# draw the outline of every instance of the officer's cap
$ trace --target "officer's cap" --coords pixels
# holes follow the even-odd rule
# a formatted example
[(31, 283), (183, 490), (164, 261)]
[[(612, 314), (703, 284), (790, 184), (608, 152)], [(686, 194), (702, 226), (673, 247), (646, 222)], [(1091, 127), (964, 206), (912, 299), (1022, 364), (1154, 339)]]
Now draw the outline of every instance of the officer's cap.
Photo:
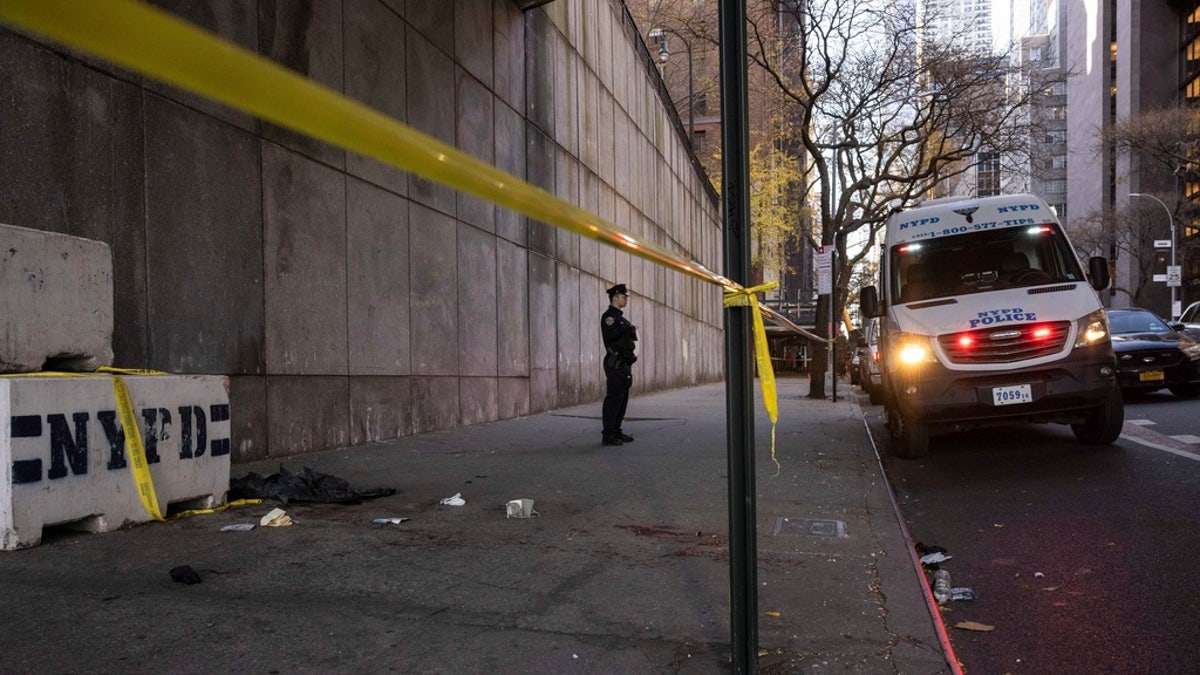
[(618, 294), (625, 295), (629, 295), (625, 284), (617, 284), (608, 289), (607, 292), (610, 299), (614, 296)]

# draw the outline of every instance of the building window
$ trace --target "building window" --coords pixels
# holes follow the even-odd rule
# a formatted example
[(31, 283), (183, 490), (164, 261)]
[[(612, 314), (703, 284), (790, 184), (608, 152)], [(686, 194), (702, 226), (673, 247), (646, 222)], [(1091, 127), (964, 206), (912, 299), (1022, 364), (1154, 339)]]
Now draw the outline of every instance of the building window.
[(1066, 191), (1066, 181), (1061, 179), (1055, 179), (1053, 180), (1048, 180), (1044, 182), (1044, 194), (1064, 194)]
[(1046, 144), (1062, 144), (1066, 143), (1066, 130), (1049, 130), (1046, 134)]
[(706, 151), (706, 132), (703, 130), (694, 130), (692, 136), (692, 140), (694, 153), (699, 157), (704, 155)]
[(976, 171), (977, 195), (981, 197), (1000, 195), (1000, 154), (993, 152), (979, 153)]
[(1050, 204), (1051, 209), (1060, 221), (1066, 221), (1066, 203), (1056, 203), (1054, 204)]

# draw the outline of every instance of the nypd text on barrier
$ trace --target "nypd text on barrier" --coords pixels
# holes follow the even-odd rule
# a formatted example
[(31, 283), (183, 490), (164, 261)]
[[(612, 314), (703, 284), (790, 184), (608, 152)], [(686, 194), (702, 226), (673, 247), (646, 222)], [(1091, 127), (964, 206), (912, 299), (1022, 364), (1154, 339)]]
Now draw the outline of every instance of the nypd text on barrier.
[[(14, 415), (10, 417), (11, 439), (44, 437), (44, 427), (49, 427), (49, 471), (43, 474), (43, 458), (21, 459), (12, 461), (12, 484), (36, 483), (45, 478), (53, 480), (87, 473), (89, 461), (89, 412), (53, 413), (44, 415), (45, 425), (41, 415)], [(229, 404), (209, 405), (207, 416), (203, 407), (191, 405), (179, 406), (180, 445), (179, 458), (185, 460), (202, 457), (207, 452), (216, 457), (230, 454), (230, 441), (229, 437), (208, 439), (207, 421), (224, 422), (229, 421)], [(151, 407), (140, 410), (144, 426), (143, 441), (147, 464), (155, 464), (161, 461), (158, 451), (159, 442), (171, 438), (172, 415), (169, 409)], [(105, 467), (110, 471), (127, 469), (125, 434), (116, 410), (100, 410), (95, 413), (108, 445), (108, 461)]]

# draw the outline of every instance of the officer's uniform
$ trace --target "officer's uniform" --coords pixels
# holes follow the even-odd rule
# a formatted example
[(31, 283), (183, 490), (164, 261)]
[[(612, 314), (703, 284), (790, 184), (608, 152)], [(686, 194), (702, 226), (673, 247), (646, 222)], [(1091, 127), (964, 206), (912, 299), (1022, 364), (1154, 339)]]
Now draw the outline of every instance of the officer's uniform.
[[(606, 379), (606, 393), (602, 407), (603, 427), (603, 443), (607, 445), (618, 445), (635, 440), (622, 431), (622, 422), (625, 414), (632, 382), (631, 366), (637, 359), (635, 351), (637, 337), (636, 329), (617, 307), (611, 306), (601, 316), (601, 331), (606, 352), (603, 362)], [(608, 290), (610, 298), (616, 294), (627, 295), (625, 284), (620, 284)]]

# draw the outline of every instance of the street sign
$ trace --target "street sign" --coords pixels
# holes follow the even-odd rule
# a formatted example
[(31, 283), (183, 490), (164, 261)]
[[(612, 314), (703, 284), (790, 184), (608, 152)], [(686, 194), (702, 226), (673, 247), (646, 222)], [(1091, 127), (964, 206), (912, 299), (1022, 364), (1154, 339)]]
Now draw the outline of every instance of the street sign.
[(1181, 266), (1177, 265), (1169, 265), (1167, 267), (1166, 282), (1168, 287), (1181, 287)]
[(1166, 274), (1156, 273), (1152, 275), (1152, 282), (1165, 282), (1169, 279)]
[(1154, 248), (1159, 249), (1167, 249), (1171, 248), (1171, 240), (1167, 239), (1168, 240), (1154, 240)]
[(832, 257), (834, 246), (819, 246), (817, 250), (818, 292), (819, 295), (827, 295), (832, 293)]

